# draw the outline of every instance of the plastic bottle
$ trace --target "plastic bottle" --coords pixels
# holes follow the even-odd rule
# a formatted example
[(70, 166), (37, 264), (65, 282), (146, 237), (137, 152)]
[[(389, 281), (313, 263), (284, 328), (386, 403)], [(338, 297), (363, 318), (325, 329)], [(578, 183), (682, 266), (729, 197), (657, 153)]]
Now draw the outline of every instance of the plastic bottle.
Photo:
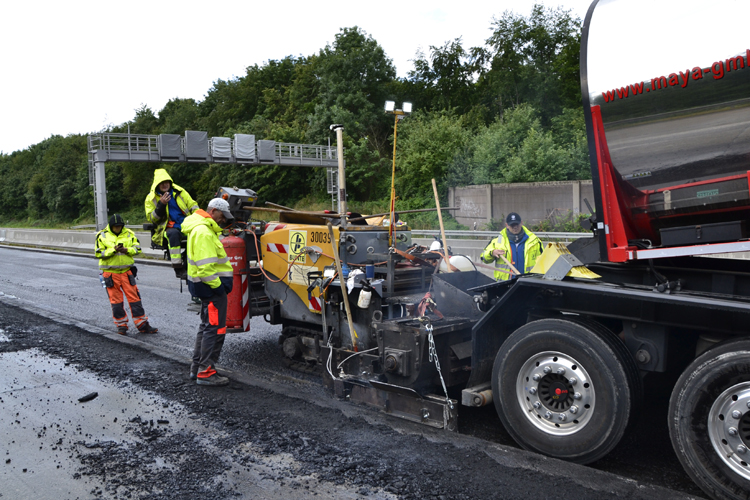
[(363, 287), (359, 295), (357, 304), (359, 308), (363, 309), (367, 309), (370, 305), (372, 293), (372, 288), (367, 281), (363, 282)]
[(99, 274), (99, 279), (102, 286), (102, 287), (106, 289), (106, 284), (103, 277), (103, 271), (100, 271)]

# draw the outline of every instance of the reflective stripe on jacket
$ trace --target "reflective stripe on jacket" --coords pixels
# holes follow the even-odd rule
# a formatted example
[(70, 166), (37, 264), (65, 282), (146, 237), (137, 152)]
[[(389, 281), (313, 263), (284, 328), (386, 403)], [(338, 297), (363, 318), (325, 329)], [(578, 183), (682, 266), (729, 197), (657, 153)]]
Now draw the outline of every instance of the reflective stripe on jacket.
[[(108, 224), (107, 227), (96, 234), (96, 242), (95, 253), (99, 260), (99, 270), (118, 274), (127, 272), (131, 268), (134, 263), (133, 257), (141, 253), (141, 249), (139, 241), (133, 232), (129, 229), (123, 227), (119, 235), (114, 234)], [(127, 254), (117, 253), (114, 248), (121, 243), (127, 250)]]
[[(512, 255), (511, 248), (511, 244), (508, 237), (508, 231), (506, 227), (500, 232), (499, 236), (491, 241), (482, 252), (481, 259), (486, 263), (495, 262), (495, 267), (494, 278), (497, 280), (509, 280), (512, 271), (505, 262), (500, 258), (496, 259), (492, 256), (492, 252), (496, 249), (501, 249), (505, 251), (505, 256), (509, 261)], [(524, 226), (522, 226), (523, 231), (529, 236), (524, 245), (524, 263), (523, 268), (516, 263), (512, 263), (520, 273), (528, 273), (532, 269), (543, 250), (541, 242), (535, 234), (530, 231)]]
[(165, 214), (160, 218), (156, 212), (157, 204), (162, 196), (158, 191), (158, 187), (162, 182), (167, 181), (172, 182), (171, 190), (174, 194), (174, 198), (178, 206), (186, 216), (194, 213), (199, 208), (188, 192), (179, 186), (173, 183), (171, 178), (165, 169), (156, 169), (154, 172), (154, 177), (151, 190), (146, 197), (144, 206), (147, 220), (157, 226), (152, 237), (153, 242), (158, 245), (162, 245), (164, 236), (169, 220), (169, 207), (165, 207)]
[(232, 265), (218, 236), (223, 231), (209, 214), (199, 208), (195, 213), (186, 218), (182, 224), (182, 232), (188, 236), (187, 249), (188, 266), (187, 271), (189, 288), (196, 297), (210, 297), (216, 289), (222, 286), (221, 278), (232, 280), (233, 272)]

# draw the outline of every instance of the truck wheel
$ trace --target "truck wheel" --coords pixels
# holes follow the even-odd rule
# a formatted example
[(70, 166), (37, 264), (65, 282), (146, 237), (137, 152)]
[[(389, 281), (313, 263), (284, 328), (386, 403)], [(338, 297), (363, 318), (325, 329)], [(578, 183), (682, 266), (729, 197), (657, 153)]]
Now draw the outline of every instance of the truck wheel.
[(674, 388), (670, 401), (669, 414), (669, 428), (671, 440), (677, 456), (690, 477), (713, 499), (747, 499), (750, 488), (750, 340), (742, 339), (723, 343), (701, 355), (684, 371)]
[(635, 362), (619, 339), (610, 331), (600, 325), (558, 318), (534, 321), (519, 328), (502, 345), (494, 362), (492, 379), (493, 399), (500, 419), (513, 438), (525, 449), (582, 464), (589, 463), (601, 458), (614, 448), (622, 437), (641, 394), (640, 380)]

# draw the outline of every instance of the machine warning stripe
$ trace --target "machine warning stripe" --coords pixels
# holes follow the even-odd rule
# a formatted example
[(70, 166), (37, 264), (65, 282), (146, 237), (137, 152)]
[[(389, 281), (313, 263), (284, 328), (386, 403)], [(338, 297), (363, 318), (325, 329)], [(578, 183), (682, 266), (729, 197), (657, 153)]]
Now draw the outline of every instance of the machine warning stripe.
[(309, 295), (309, 309), (312, 311), (321, 312), (321, 303), (320, 299)]
[(274, 253), (282, 253), (287, 254), (288, 252), (288, 245), (282, 244), (272, 243), (268, 243), (267, 246), (267, 250)]

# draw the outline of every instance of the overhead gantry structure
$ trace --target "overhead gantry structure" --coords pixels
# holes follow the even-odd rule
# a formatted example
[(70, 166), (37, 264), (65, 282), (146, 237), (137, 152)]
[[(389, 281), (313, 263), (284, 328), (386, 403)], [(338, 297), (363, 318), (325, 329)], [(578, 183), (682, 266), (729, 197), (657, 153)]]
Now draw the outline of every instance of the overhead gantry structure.
[(132, 162), (198, 163), (227, 163), (253, 167), (266, 165), (338, 168), (338, 152), (336, 146), (332, 146), (282, 143), (271, 140), (256, 140), (253, 134), (236, 134), (232, 137), (208, 137), (208, 132), (198, 131), (186, 131), (184, 137), (177, 134), (146, 135), (123, 133), (101, 133), (88, 136), (89, 170), (89, 183), (94, 187), (97, 230), (103, 229), (108, 221), (105, 175), (105, 163), (109, 161)]

